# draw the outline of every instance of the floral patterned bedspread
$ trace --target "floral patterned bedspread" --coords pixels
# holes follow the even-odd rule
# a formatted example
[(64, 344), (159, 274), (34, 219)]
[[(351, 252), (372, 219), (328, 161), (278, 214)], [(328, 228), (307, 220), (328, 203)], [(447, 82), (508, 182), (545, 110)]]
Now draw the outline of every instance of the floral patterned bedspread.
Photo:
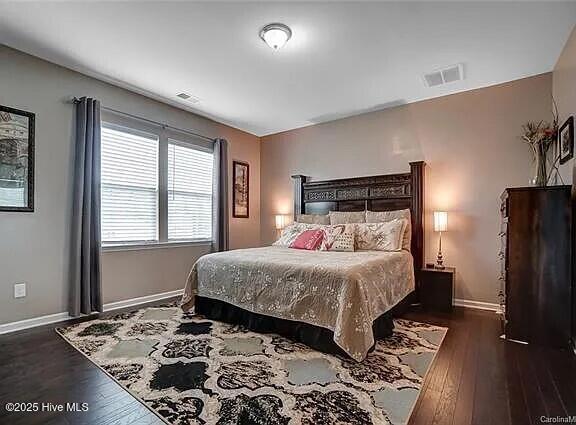
[(334, 332), (334, 341), (353, 358), (358, 361), (363, 360), (374, 342), (372, 324), (374, 320), (394, 306), (413, 290), (415, 286), (412, 255), (408, 252), (358, 251), (352, 252), (309, 251), (273, 246), (269, 247), (245, 249), (209, 254), (200, 258), (193, 267), (187, 281), (181, 305), (186, 312), (193, 308), (196, 295), (226, 302), (252, 312), (289, 320), (299, 321), (329, 329)]

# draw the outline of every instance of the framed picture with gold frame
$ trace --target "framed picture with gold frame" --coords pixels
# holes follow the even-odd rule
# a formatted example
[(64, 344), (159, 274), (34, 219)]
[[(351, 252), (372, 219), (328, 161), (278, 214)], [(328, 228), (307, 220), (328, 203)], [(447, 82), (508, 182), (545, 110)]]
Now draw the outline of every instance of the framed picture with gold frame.
[(238, 161), (233, 161), (233, 217), (238, 218), (249, 218), (249, 163)]

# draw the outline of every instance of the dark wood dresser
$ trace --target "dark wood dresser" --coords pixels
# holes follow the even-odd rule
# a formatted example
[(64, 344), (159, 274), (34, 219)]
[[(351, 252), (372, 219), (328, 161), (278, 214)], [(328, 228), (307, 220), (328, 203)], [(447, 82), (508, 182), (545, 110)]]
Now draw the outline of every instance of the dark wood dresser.
[(566, 347), (570, 344), (571, 324), (571, 221), (570, 185), (545, 187), (507, 188), (501, 196), (501, 213), (502, 217), (500, 258), (502, 263), (501, 276), (504, 301), (504, 331), (507, 339), (555, 347)]

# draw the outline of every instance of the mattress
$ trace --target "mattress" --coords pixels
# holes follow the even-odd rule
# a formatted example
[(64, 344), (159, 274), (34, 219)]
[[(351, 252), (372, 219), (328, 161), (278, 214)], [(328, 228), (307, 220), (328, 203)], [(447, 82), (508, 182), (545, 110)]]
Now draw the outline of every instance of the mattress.
[(196, 295), (225, 302), (249, 311), (282, 319), (299, 321), (331, 330), (334, 334), (334, 340), (345, 352), (358, 361), (363, 360), (374, 343), (372, 328), (373, 321), (393, 307), (415, 289), (415, 284), (412, 255), (408, 252), (358, 251), (352, 252), (309, 251), (273, 246), (269, 247), (236, 250), (205, 255), (196, 262), (189, 275), (182, 300), (182, 307), (186, 312), (193, 309)]

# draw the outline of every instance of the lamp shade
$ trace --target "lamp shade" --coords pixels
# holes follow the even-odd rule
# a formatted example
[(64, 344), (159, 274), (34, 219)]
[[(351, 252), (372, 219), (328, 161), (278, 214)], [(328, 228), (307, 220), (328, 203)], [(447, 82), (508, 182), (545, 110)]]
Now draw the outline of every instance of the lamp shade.
[(434, 214), (434, 231), (441, 232), (447, 231), (448, 214), (444, 211), (435, 211)]
[(285, 215), (275, 215), (275, 226), (277, 230), (283, 230), (286, 225), (287, 220)]

